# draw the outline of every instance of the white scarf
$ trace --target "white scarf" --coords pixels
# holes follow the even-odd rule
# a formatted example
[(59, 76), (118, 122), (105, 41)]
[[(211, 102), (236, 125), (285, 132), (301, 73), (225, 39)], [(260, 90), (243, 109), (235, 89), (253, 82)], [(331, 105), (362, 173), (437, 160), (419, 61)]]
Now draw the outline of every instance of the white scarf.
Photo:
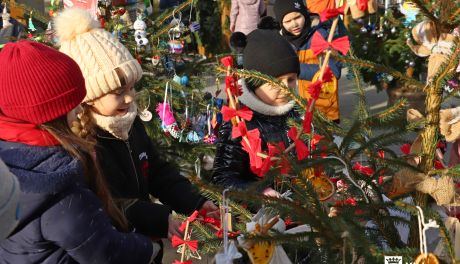
[(135, 103), (132, 103), (128, 110), (126, 114), (122, 116), (106, 116), (100, 115), (91, 111), (91, 115), (96, 125), (113, 135), (115, 137), (122, 140), (127, 140), (129, 136), (129, 132), (135, 119), (137, 115), (137, 107)]

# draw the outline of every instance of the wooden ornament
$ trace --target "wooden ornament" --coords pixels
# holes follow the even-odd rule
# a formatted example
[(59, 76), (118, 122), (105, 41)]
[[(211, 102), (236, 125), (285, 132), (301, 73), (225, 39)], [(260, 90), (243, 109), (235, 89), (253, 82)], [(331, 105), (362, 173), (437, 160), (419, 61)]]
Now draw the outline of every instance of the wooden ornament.
[(417, 256), (414, 262), (414, 264), (438, 264), (440, 263), (436, 256), (434, 254), (430, 253), (426, 254), (421, 254)]

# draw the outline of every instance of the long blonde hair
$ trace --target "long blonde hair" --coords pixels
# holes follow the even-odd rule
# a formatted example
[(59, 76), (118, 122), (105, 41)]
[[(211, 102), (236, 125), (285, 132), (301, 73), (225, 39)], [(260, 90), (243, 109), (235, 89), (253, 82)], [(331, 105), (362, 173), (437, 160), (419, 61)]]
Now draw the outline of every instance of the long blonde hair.
[[(78, 159), (83, 166), (85, 179), (90, 188), (100, 199), (106, 212), (110, 217), (114, 226), (121, 231), (128, 231), (129, 225), (125, 217), (115, 204), (112, 196), (98, 164), (94, 158), (95, 152), (95, 141), (87, 140), (78, 136), (73, 133), (68, 125), (66, 116), (61, 117), (41, 125), (39, 126), (53, 135), (60, 143), (65, 150), (72, 156)], [(91, 134), (87, 132), (87, 136)], [(89, 126), (90, 121), (88, 121)]]

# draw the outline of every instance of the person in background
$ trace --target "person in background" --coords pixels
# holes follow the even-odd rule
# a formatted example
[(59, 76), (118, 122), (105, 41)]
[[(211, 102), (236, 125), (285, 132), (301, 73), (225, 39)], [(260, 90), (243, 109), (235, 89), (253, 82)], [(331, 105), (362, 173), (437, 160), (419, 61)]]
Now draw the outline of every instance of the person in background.
[(266, 10), (264, 0), (231, 0), (230, 25), (230, 32), (241, 32), (247, 35), (254, 30), (257, 29), (257, 25), (260, 18), (265, 14)]

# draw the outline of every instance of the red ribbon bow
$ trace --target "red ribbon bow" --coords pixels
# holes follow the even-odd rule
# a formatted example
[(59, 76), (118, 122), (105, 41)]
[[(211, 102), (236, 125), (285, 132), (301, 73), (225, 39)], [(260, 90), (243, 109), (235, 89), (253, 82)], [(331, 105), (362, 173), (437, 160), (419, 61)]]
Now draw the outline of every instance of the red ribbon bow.
[(175, 261), (171, 264), (192, 264), (193, 263), (192, 260), (188, 260), (184, 262), (182, 262), (178, 260), (173, 260)]
[(404, 144), (400, 147), (400, 151), (401, 150), (403, 154), (407, 155), (410, 154), (410, 149), (411, 145), (407, 143), (405, 144)]
[(360, 9), (362, 11), (366, 11), (368, 8), (368, 0), (356, 0), (356, 2), (358, 9)]
[(306, 111), (305, 114), (303, 122), (303, 128), (304, 132), (308, 134), (311, 133), (311, 125), (313, 117), (313, 112), (310, 112)]
[(201, 223), (214, 225), (215, 226), (218, 228), (220, 228), (220, 220), (212, 217), (207, 217), (207, 210), (205, 209), (203, 209), (199, 211), (199, 216), (203, 217), (202, 218), (202, 220), (200, 220)]
[(336, 8), (328, 9), (320, 13), (320, 21), (323, 22), (330, 19), (331, 18), (337, 17), (339, 15), (343, 14), (345, 9), (345, 5), (341, 5), (343, 6)]
[(260, 133), (258, 129), (257, 128), (252, 130), (248, 131), (246, 135), (248, 140), (242, 140), (241, 143), (243, 147), (243, 151), (244, 150), (249, 154), (250, 162), (251, 171), (256, 172), (262, 167), (263, 161), (262, 163), (262, 158), (256, 154), (261, 152), (261, 144)]
[(265, 173), (269, 171), (273, 164), (272, 158), (277, 155), (281, 153), (285, 150), (285, 146), (284, 143), (280, 142), (276, 145), (274, 145), (269, 143), (267, 144), (268, 150), (268, 157), (264, 159), (263, 163), (260, 169), (256, 174), (260, 177), (261, 177), (266, 174)]
[(183, 223), (182, 221), (181, 227), (180, 225), (179, 229), (182, 233), (185, 229), (188, 221), (190, 223), (194, 221), (195, 221), (199, 213), (198, 211), (194, 211)]
[(288, 135), (288, 137), (294, 141), (295, 146), (298, 160), (302, 160), (306, 158), (309, 154), (309, 150), (305, 143), (299, 138), (297, 138), (298, 134), (297, 128), (293, 127), (289, 130)]
[(226, 67), (233, 67), (233, 57), (231, 56), (228, 56), (224, 57), (220, 60), (222, 64)]
[(243, 106), (241, 109), (237, 110), (230, 107), (224, 105), (221, 110), (221, 112), (223, 116), (223, 120), (228, 122), (230, 120), (234, 117), (237, 116), (243, 119), (248, 121), (252, 119), (253, 113), (247, 106)]
[(232, 138), (236, 138), (244, 136), (248, 135), (247, 134), (247, 128), (245, 122), (239, 122), (237, 126), (233, 126), (232, 131)]
[(316, 56), (318, 55), (330, 47), (331, 48), (338, 51), (344, 55), (347, 54), (350, 46), (350, 44), (348, 36), (345, 36), (337, 38), (331, 41), (331, 43), (327, 42), (318, 31), (316, 31), (313, 36), (312, 40), (311, 47), (310, 47)]
[(180, 245), (184, 245), (188, 247), (193, 251), (197, 251), (198, 247), (198, 241), (196, 240), (189, 240), (185, 241), (179, 237), (175, 235), (173, 235), (172, 240), (172, 246), (175, 247), (179, 246)]
[(324, 137), (324, 136), (317, 134), (316, 134), (312, 137), (311, 142), (311, 146), (312, 150), (316, 150), (316, 146)]
[(326, 67), (326, 68), (323, 74), (322, 79), (320, 79), (310, 84), (308, 91), (311, 96), (314, 100), (317, 100), (318, 99), (322, 88), (322, 84), (325, 83), (332, 81), (333, 73), (329, 67)]
[(369, 166), (363, 166), (361, 163), (357, 162), (353, 165), (352, 169), (355, 170), (357, 170), (363, 174), (368, 176), (372, 176), (374, 174), (374, 170)]
[(226, 76), (225, 78), (226, 88), (230, 89), (231, 94), (235, 96), (241, 96), (242, 94), (242, 90), (240, 86), (237, 83), (236, 79), (232, 76)]

